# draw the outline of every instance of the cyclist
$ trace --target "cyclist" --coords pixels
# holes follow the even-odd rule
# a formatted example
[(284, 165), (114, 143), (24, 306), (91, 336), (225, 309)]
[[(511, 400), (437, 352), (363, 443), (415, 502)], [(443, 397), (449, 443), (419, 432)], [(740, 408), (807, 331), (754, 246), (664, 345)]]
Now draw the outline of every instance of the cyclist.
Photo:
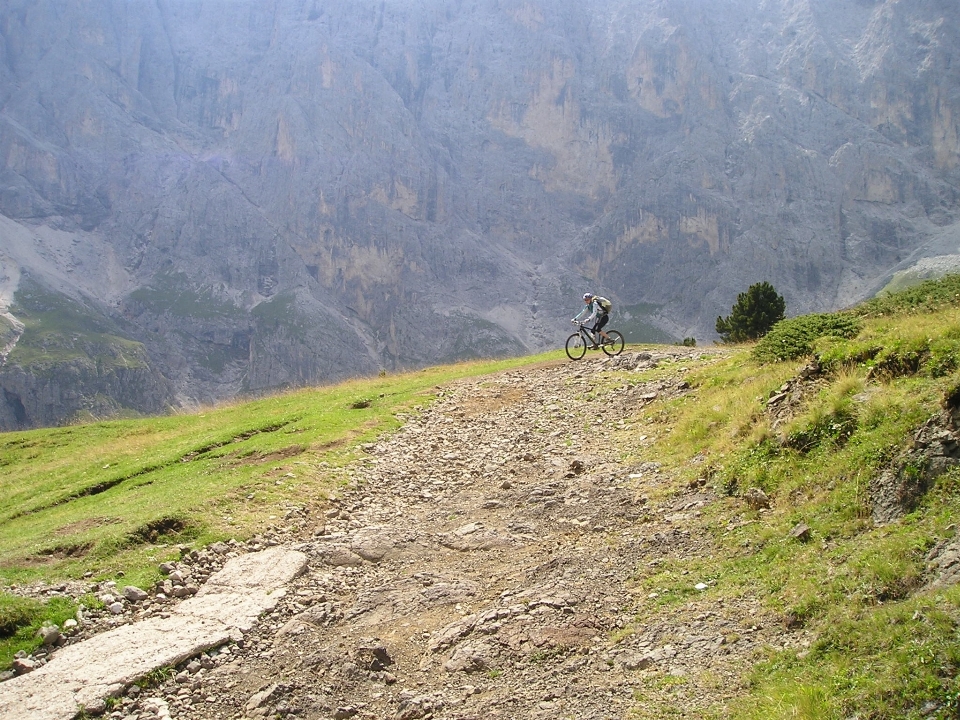
[[(576, 322), (589, 314), (583, 322), (586, 324), (595, 319), (595, 323), (591, 329), (592, 333), (599, 333), (603, 340), (603, 344), (611, 342), (609, 336), (602, 330), (609, 318), (609, 312), (612, 306), (612, 302), (603, 297), (588, 292), (583, 295), (583, 300), (586, 304), (584, 308), (571, 322)], [(590, 349), (597, 349), (599, 346), (594, 342)]]

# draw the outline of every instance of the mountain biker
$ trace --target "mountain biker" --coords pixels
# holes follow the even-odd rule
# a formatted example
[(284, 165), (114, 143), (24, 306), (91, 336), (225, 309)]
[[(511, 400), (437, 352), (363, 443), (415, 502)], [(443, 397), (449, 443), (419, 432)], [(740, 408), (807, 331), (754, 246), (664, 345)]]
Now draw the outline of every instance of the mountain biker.
[[(589, 313), (589, 316), (583, 321), (585, 325), (596, 318), (593, 328), (590, 328), (593, 333), (598, 333), (602, 336), (604, 344), (611, 342), (609, 336), (602, 330), (609, 318), (609, 312), (612, 306), (612, 302), (603, 297), (588, 292), (583, 295), (583, 300), (586, 304), (584, 308), (571, 322), (577, 322)], [(599, 347), (595, 342), (590, 349), (596, 349)]]

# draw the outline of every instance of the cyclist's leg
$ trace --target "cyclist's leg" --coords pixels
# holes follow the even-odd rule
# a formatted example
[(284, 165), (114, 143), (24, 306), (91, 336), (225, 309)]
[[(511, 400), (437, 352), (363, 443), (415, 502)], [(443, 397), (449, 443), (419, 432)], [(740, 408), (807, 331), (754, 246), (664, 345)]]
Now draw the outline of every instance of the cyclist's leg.
[(587, 334), (590, 340), (591, 346), (590, 344), (591, 349), (599, 349), (599, 340), (600, 340), (597, 329), (595, 324), (592, 328), (583, 328), (588, 331)]
[(595, 332), (599, 333), (602, 338), (604, 342), (610, 342), (610, 337), (601, 329), (605, 326), (609, 319), (609, 313), (603, 313), (598, 319), (596, 324), (594, 328)]

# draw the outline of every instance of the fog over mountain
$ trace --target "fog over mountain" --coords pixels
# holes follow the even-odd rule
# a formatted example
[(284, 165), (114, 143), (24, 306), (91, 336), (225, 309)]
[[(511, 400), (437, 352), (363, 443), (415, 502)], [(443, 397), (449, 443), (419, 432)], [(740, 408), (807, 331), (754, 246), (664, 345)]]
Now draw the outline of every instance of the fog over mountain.
[(875, 293), (897, 270), (954, 262), (960, 251), (960, 5), (955, 0), (4, 0), (0, 13), (0, 430), (128, 411), (151, 412), (277, 389), (476, 356), (516, 354), (560, 345), (585, 289), (603, 293), (617, 304), (613, 323), (637, 339), (712, 341), (714, 322), (752, 282), (770, 281), (787, 300), (788, 315), (840, 308)]

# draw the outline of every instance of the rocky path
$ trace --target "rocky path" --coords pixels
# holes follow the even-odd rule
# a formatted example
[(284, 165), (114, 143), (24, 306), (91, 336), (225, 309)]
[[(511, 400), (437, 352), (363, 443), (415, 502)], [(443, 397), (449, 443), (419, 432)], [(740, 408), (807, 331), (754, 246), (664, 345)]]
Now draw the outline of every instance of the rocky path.
[(161, 612), (139, 622), (125, 623), (86, 640), (66, 646), (51, 660), (32, 672), (15, 677), (0, 685), (0, 717), (36, 720), (72, 720), (79, 705), (89, 711), (106, 711), (106, 699), (122, 692), (158, 667), (173, 666), (211, 647), (223, 646), (251, 631), (260, 614), (275, 607), (286, 584), (304, 570), (307, 558), (300, 552), (281, 548), (272, 548), (261, 552), (238, 555), (204, 585), (195, 595), (173, 607), (171, 612)]
[[(662, 609), (651, 590), (640, 591), (636, 576), (674, 558), (711, 556), (713, 543), (698, 521), (701, 507), (720, 500), (704, 487), (691, 487), (665, 501), (652, 500), (666, 479), (656, 462), (624, 465), (617, 437), (643, 404), (690, 391), (681, 378), (641, 383), (632, 369), (703, 353), (677, 347), (655, 356), (636, 353), (525, 369), (455, 384), (424, 413), (409, 418), (400, 431), (367, 449), (368, 456), (351, 468), (343, 490), (319, 517), (294, 512), (276, 535), (259, 541), (305, 554), (308, 569), (286, 585), (286, 595), (241, 639), (211, 649), (143, 693), (134, 687), (108, 706), (108, 717), (129, 720), (168, 716), (180, 720), (257, 717), (471, 720), (530, 718), (592, 720), (633, 717), (701, 717), (709, 710), (721, 716), (729, 699), (741, 693), (740, 678), (761, 647), (801, 642), (750, 598), (716, 599), (696, 577), (690, 577), (691, 594), (684, 605)], [(195, 565), (216, 555), (193, 553)]]

